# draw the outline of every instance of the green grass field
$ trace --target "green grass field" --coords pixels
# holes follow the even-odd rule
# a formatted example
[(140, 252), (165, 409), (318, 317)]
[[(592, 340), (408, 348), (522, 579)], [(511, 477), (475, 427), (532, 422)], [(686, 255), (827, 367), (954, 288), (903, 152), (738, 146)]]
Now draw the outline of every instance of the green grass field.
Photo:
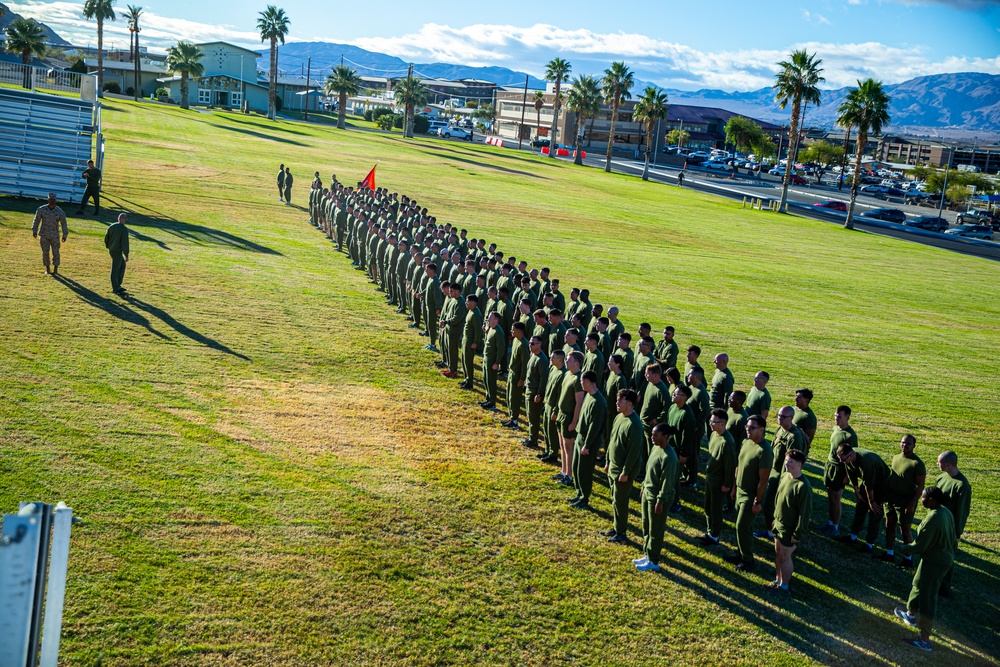
[[(105, 106), (107, 150), (103, 217), (71, 218), (60, 280), (45, 277), (30, 226), (34, 202), (0, 199), (0, 510), (13, 511), (20, 500), (66, 501), (85, 522), (74, 528), (62, 657), (65, 665), (359, 665), (908, 664), (997, 663), (1000, 576), (996, 396), (1000, 367), (1000, 264), (800, 218), (741, 210), (738, 203), (503, 149), (245, 117), (115, 101)], [(933, 480), (937, 452), (954, 448), (976, 492), (951, 600), (942, 603), (931, 656), (901, 643), (911, 632), (892, 618), (892, 607), (908, 594), (910, 576), (812, 533), (799, 551), (793, 597), (778, 604), (763, 595), (773, 549), (758, 541), (759, 574), (742, 575), (690, 541), (705, 529), (693, 494), (684, 495), (685, 513), (669, 522), (664, 576), (637, 574), (629, 562), (637, 550), (608, 545), (596, 534), (609, 526), (608, 489), (597, 486), (593, 513), (578, 514), (562, 501), (567, 495), (507, 429), (430, 366), (435, 357), (298, 209), (279, 205), (272, 178), (279, 162), (291, 165), (301, 205), (314, 169), (350, 183), (361, 179), (378, 159), (378, 184), (415, 197), (437, 215), (562, 278), (563, 288), (590, 287), (594, 302), (619, 305), (626, 326), (674, 324), (679, 345), (700, 344), (706, 359), (726, 350), (739, 387), (747, 389), (756, 370), (769, 370), (776, 411), (801, 385), (813, 388), (820, 425), (813, 457), (823, 457), (835, 405), (849, 403), (862, 444), (890, 458), (902, 433), (913, 432)], [(111, 297), (103, 232), (118, 210), (130, 212), (134, 246), (125, 281), (134, 298)], [(814, 522), (826, 521), (826, 498), (813, 460)]]

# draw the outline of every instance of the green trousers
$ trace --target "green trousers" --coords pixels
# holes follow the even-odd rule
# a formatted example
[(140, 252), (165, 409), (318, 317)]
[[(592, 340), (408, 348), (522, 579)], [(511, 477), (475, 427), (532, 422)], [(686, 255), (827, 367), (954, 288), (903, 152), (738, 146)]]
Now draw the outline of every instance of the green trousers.
[(470, 386), (472, 386), (474, 379), (474, 372), (475, 352), (469, 345), (463, 346), (462, 359), (462, 365), (466, 383)]
[(527, 396), (525, 406), (528, 419), (529, 433), (529, 439), (538, 445), (540, 439), (544, 409), (544, 401), (536, 403), (532, 400), (530, 396)]
[(546, 405), (543, 417), (546, 451), (550, 455), (556, 456), (560, 455), (559, 428), (558, 421), (551, 419), (552, 415), (557, 414), (557, 409)]
[(663, 545), (668, 507), (663, 507), (663, 511), (659, 516), (654, 513), (656, 501), (643, 499), (641, 505), (641, 510), (643, 534), (643, 553), (653, 564), (658, 564)]
[(611, 497), (613, 509), (614, 529), (617, 533), (623, 535), (626, 533), (628, 521), (628, 507), (632, 486), (632, 480), (624, 483), (618, 482), (617, 476), (613, 476), (609, 474), (609, 487), (611, 491)]
[(420, 327), (422, 313), (424, 312), (424, 307), (421, 300), (415, 294), (412, 298), (411, 308), (411, 312), (413, 315), (413, 322), (416, 327)]
[(508, 378), (507, 385), (507, 392), (508, 412), (511, 420), (517, 421), (520, 415), (524, 400), (524, 386), (518, 387), (513, 378)]
[(572, 471), (574, 485), (578, 496), (589, 502), (592, 491), (594, 471), (594, 464), (597, 452), (592, 448), (587, 455), (581, 454), (581, 448), (579, 444), (575, 444)]
[(872, 512), (869, 507), (867, 500), (863, 497), (858, 497), (853, 520), (851, 526), (850, 533), (854, 535), (860, 535), (860, 532), (864, 525), (866, 518), (868, 522), (865, 538), (866, 542), (870, 544), (874, 544), (878, 537), (884, 517), (884, 510), (880, 513)]
[(707, 533), (715, 538), (719, 538), (723, 527), (723, 506), (725, 494), (721, 491), (721, 485), (710, 483), (706, 483), (705, 492), (705, 503), (704, 507), (706, 517)]
[(736, 524), (737, 549), (740, 556), (744, 562), (749, 562), (753, 561), (753, 536), (752, 531), (754, 516), (752, 511), (753, 503), (752, 499), (744, 501), (737, 499), (737, 511), (738, 509)]
[(682, 468), (680, 476), (685, 483), (696, 483), (698, 478), (699, 463), (701, 447), (701, 440), (700, 436), (693, 439), (692, 451), (687, 454), (687, 461), (679, 467)]
[(430, 309), (432, 307), (429, 303), (425, 311), (425, 320), (426, 330), (428, 333), (429, 343), (436, 346), (439, 330), (440, 332), (438, 315)]
[(498, 398), (497, 386), (499, 371), (492, 368), (493, 364), (498, 362), (498, 360), (492, 361), (487, 360), (484, 355), (483, 366), (483, 370), (485, 390), (485, 400), (490, 403), (496, 405)]
[(768, 479), (765, 491), (762, 510), (765, 520), (767, 529), (771, 530), (774, 518), (776, 496), (779, 483), (781, 477), (772, 473)]
[(447, 347), (448, 351), (448, 357), (447, 361), (449, 370), (454, 373), (458, 370), (460, 344), (462, 336), (462, 328), (445, 329), (448, 333)]
[(922, 557), (917, 566), (912, 583), (911, 590), (907, 603), (907, 610), (912, 615), (920, 614), (918, 624), (922, 632), (930, 634), (936, 614), (938, 595), (943, 579), (952, 566), (954, 562), (930, 562)]

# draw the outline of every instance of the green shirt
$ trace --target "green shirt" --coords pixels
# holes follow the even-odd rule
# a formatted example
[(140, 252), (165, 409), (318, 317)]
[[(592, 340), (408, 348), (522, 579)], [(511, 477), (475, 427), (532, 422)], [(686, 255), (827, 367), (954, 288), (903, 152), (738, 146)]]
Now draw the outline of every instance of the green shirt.
[(890, 499), (899, 502), (908, 502), (913, 499), (918, 489), (918, 478), (926, 478), (926, 467), (920, 458), (915, 454), (906, 455), (901, 452), (892, 457), (888, 482), (888, 491)]
[(566, 374), (562, 378), (558, 405), (559, 411), (559, 419), (568, 423), (572, 421), (576, 407), (576, 393), (584, 391), (580, 379), (580, 373), (573, 374), (567, 370)]
[(623, 473), (633, 480), (640, 465), (640, 457), (644, 447), (644, 433), (640, 418), (634, 411), (627, 417), (622, 414), (618, 414), (612, 427), (611, 435), (607, 449), (607, 461), (609, 475), (616, 478)]
[(887, 483), (889, 475), (889, 468), (881, 457), (877, 453), (858, 447), (854, 449), (856, 456), (854, 461), (846, 466), (849, 480), (860, 488), (870, 490), (873, 494), (884, 488)]
[(591, 370), (595, 372), (597, 376), (597, 385), (600, 389), (604, 387), (604, 383), (603, 379), (607, 369), (604, 357), (599, 349), (596, 349), (592, 352), (588, 350), (584, 354), (584, 362), (581, 371), (586, 372)]
[(779, 426), (775, 433), (772, 443), (772, 449), (774, 457), (771, 475), (771, 477), (780, 477), (784, 471), (784, 463), (788, 451), (792, 449), (803, 451), (804, 443), (804, 434), (793, 423), (790, 430), (786, 430)]
[(466, 311), (465, 323), (463, 333), (463, 345), (466, 349), (471, 350), (471, 345), (475, 344), (477, 353), (483, 350), (482, 339), (483, 334), (482, 327), (482, 316), (478, 308)]
[(940, 475), (935, 482), (936, 486), (944, 492), (948, 499), (946, 505), (951, 512), (954, 520), (956, 536), (962, 536), (970, 512), (972, 492), (971, 486), (966, 478), (961, 472), (957, 472), (954, 478), (945, 472)]
[(538, 355), (529, 354), (527, 365), (526, 376), (525, 393), (528, 401), (532, 403), (535, 397), (544, 397), (548, 376), (549, 360), (541, 351)]
[(837, 449), (841, 443), (846, 443), (857, 449), (858, 444), (858, 439), (856, 434), (852, 427), (849, 425), (843, 429), (835, 426), (831, 436), (830, 443), (831, 447), (827, 462), (839, 464), (840, 460), (837, 454)]
[(509, 361), (509, 370), (508, 383), (516, 383), (526, 380), (527, 367), (529, 359), (530, 353), (528, 346), (523, 339), (519, 339), (515, 337), (511, 343), (511, 357)]
[(605, 394), (609, 401), (616, 401), (617, 397), (618, 391), (628, 388), (628, 383), (624, 376), (620, 373), (617, 374), (609, 372), (606, 382), (605, 389)]
[(104, 241), (107, 248), (110, 254), (115, 255), (120, 254), (127, 257), (129, 254), (129, 235), (128, 230), (125, 225), (120, 222), (115, 222), (108, 227)]
[(921, 522), (916, 531), (914, 542), (902, 545), (900, 549), (901, 553), (908, 555), (920, 555), (922, 560), (921, 567), (932, 564), (942, 569), (950, 567), (954, 559), (954, 552), (957, 539), (954, 517), (947, 508), (942, 506), (934, 510), (930, 510)]
[(666, 384), (661, 380), (655, 385), (648, 385), (643, 397), (640, 413), (640, 418), (644, 425), (651, 427), (658, 423), (667, 421), (672, 403), (669, 396)]
[(603, 443), (608, 415), (607, 403), (603, 395), (596, 390), (593, 394), (585, 394), (577, 427), (577, 435), (575, 444), (582, 449), (587, 448), (592, 454), (596, 453)]
[(771, 395), (767, 389), (759, 390), (755, 387), (750, 390), (745, 407), (749, 415), (762, 415), (763, 411), (769, 411), (771, 407)]
[(737, 497), (737, 502), (747, 502), (755, 500), (760, 480), (759, 472), (763, 470), (769, 470), (773, 464), (773, 453), (770, 443), (765, 439), (758, 444), (746, 437), (742, 444), (738, 457), (736, 477)]
[(558, 408), (562, 380), (567, 371), (565, 367), (558, 369), (550, 364), (548, 372), (544, 397), (546, 405), (554, 410)]
[(676, 433), (668, 437), (669, 444), (676, 449), (678, 456), (690, 457), (694, 455), (695, 449), (698, 444), (697, 435), (693, 412), (687, 403), (682, 408), (671, 402), (667, 417), (667, 423), (675, 429)]
[(676, 366), (679, 349), (677, 343), (672, 339), (669, 344), (665, 340), (661, 340), (656, 346), (655, 355), (664, 369)]
[(806, 476), (801, 474), (796, 479), (786, 472), (781, 475), (779, 482), (775, 499), (773, 530), (774, 534), (780, 536), (785, 536), (789, 534), (796, 540), (801, 542), (809, 527), (809, 519), (812, 503), (812, 491), (811, 486)]
[(732, 373), (727, 369), (723, 370), (717, 369), (712, 379), (711, 386), (711, 404), (713, 409), (718, 408), (726, 409), (728, 399), (734, 388), (734, 379)]
[(632, 376), (632, 383), (640, 395), (644, 393), (648, 383), (645, 377), (645, 368), (650, 364), (655, 362), (655, 358), (651, 355), (647, 356), (640, 353), (635, 357), (633, 367)]
[(729, 486), (734, 477), (737, 461), (736, 445), (729, 432), (725, 431), (720, 435), (713, 431), (707, 447), (706, 482), (714, 487)]
[(567, 329), (562, 322), (558, 325), (550, 328), (548, 343), (548, 348), (549, 354), (556, 350), (562, 349), (565, 343), (565, 334)]
[[(711, 411), (711, 407), (708, 392), (701, 387), (690, 386), (693, 395), (689, 399), (687, 404), (690, 405), (695, 416), (697, 433), (698, 432), (699, 440), (706, 432), (707, 424)], [(674, 387), (671, 387), (671, 395), (672, 395)]]
[(726, 429), (732, 437), (735, 443), (740, 443), (739, 449), (742, 449), (742, 444), (747, 437), (746, 427), (749, 416), (745, 409), (741, 408), (740, 412), (734, 412), (731, 407), (727, 411), (728, 415)]
[[(622, 350), (618, 348), (611, 354), (617, 354), (622, 356), (624, 360), (621, 367), (621, 371), (629, 380), (631, 382), (633, 377), (632, 373), (634, 365), (634, 352), (629, 348)], [(636, 388), (633, 384), (632, 389)]]
[(677, 455), (672, 447), (665, 447), (653, 446), (647, 462), (641, 497), (645, 501), (653, 501), (661, 503), (666, 509), (673, 505), (675, 493), (675, 481), (679, 474), (679, 463)]

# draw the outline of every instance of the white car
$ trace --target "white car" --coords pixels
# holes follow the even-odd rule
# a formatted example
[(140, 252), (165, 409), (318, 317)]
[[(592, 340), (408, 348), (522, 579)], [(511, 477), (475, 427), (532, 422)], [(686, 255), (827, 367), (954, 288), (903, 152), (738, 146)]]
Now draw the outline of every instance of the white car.
[(465, 139), (469, 138), (471, 134), (469, 131), (459, 127), (451, 126), (439, 128), (438, 133), (439, 137), (448, 138), (452, 138)]
[(710, 169), (725, 170), (730, 168), (727, 163), (723, 160), (719, 159), (713, 159), (705, 162), (701, 165), (703, 168)]
[(780, 176), (784, 174), (784, 168), (775, 167), (775, 168), (770, 169), (767, 173), (771, 175), (773, 175)]
[(866, 194), (879, 194), (887, 192), (888, 188), (882, 185), (867, 185), (860, 188), (859, 191)]

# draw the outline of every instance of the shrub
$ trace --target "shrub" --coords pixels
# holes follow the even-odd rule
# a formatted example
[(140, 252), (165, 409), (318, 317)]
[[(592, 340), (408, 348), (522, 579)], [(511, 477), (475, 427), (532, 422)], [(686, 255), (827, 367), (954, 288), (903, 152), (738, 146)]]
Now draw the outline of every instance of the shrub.
[(169, 97), (170, 93), (169, 89), (165, 87), (160, 87), (156, 89), (155, 94), (156, 97)]
[(370, 109), (366, 110), (365, 109), (363, 116), (365, 121), (371, 122), (374, 120), (373, 117), (373, 111)]
[(376, 121), (379, 128), (385, 130), (391, 130), (395, 120), (395, 116), (391, 114), (381, 114)]
[(133, 96), (134, 94), (134, 87), (130, 87), (132, 86), (126, 88), (125, 94), (129, 96)]
[(382, 116), (389, 115), (393, 113), (391, 109), (383, 107), (379, 107), (372, 111), (372, 120), (377, 122)]
[(68, 71), (85, 74), (87, 73), (87, 67), (83, 59), (77, 58)]
[(121, 94), (121, 89), (120, 84), (116, 81), (109, 81), (104, 83), (103, 88), (104, 92), (108, 92), (114, 94)]
[(275, 110), (276, 112), (280, 112), (282, 108), (282, 99), (276, 95), (275, 100)]
[(414, 133), (422, 134), (426, 134), (430, 127), (430, 120), (426, 116), (420, 115), (416, 115), (414, 118), (414, 124), (413, 129)]
[(398, 129), (402, 129), (405, 116), (404, 114), (393, 114), (393, 127)]

